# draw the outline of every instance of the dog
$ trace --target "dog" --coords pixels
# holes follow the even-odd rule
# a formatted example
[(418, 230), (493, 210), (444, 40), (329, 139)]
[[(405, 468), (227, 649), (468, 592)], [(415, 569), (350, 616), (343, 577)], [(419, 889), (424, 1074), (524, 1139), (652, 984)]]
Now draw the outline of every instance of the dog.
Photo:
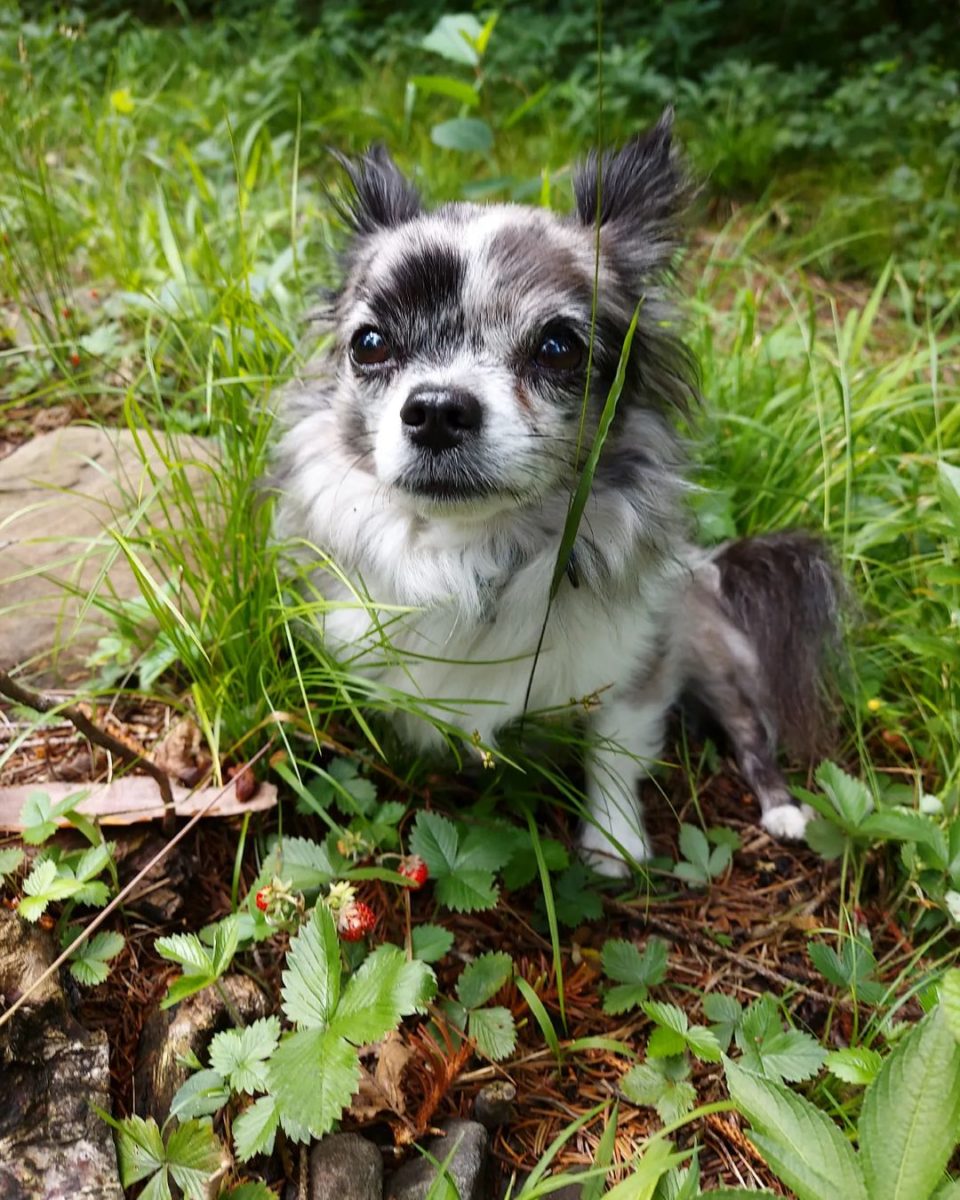
[[(689, 536), (683, 449), (672, 418), (699, 402), (696, 364), (681, 339), (671, 298), (674, 260), (690, 195), (689, 176), (673, 143), (671, 112), (616, 152), (591, 153), (574, 173), (575, 209), (570, 217), (518, 204), (449, 203), (430, 211), (382, 147), (343, 163), (350, 197), (340, 203), (351, 232), (340, 286), (324, 315), (331, 341), (283, 396), (274, 474), (277, 537), (295, 541), (317, 564), (316, 583), (326, 599), (321, 631), (326, 647), (367, 681), (370, 702), (381, 708), (402, 692), (396, 719), (402, 735), (417, 748), (439, 747), (453, 729), (472, 747), (495, 746), (502, 729), (529, 713), (583, 704), (590, 735), (580, 853), (600, 873), (622, 877), (651, 856), (637, 788), (661, 755), (668, 713), (686, 696), (708, 711), (726, 732), (744, 779), (759, 801), (763, 827), (776, 838), (801, 839), (808, 815), (794, 800), (777, 764), (778, 739), (799, 753), (811, 751), (823, 724), (824, 655), (837, 629), (841, 587), (827, 549), (813, 536), (792, 531), (700, 549)], [(620, 394), (565, 572), (552, 588), (574, 487), (592, 445), (638, 303), (639, 315)]]

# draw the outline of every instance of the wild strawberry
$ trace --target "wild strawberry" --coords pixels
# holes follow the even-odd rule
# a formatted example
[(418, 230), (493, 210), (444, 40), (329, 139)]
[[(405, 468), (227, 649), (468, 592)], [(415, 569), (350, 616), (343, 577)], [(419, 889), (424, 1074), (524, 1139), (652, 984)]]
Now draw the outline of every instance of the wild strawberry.
[(256, 907), (262, 912), (266, 912), (270, 904), (272, 890), (268, 885), (258, 890), (255, 896)]
[(422, 858), (416, 855), (411, 855), (402, 859), (397, 869), (399, 874), (409, 880), (413, 890), (418, 890), (423, 887), (429, 877), (429, 873), (427, 865)]
[(355, 942), (360, 940), (373, 929), (376, 923), (376, 916), (374, 912), (368, 905), (361, 901), (353, 901), (340, 910), (338, 921), (338, 927), (340, 935), (345, 941)]
[(76, 352), (72, 352), (69, 358), (70, 364), (75, 368), (80, 366), (81, 360), (81, 356)]
[(68, 307), (63, 307), (61, 311), (62, 316), (66, 319), (70, 319), (72, 315), (72, 310)]

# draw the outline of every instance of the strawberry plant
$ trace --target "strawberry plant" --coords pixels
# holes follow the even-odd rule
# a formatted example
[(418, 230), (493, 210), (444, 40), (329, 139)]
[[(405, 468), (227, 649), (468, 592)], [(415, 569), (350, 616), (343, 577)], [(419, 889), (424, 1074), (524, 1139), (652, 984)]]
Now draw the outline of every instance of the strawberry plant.
[(458, 979), (456, 1000), (448, 998), (441, 1001), (440, 1007), (455, 1031), (461, 1031), (474, 1041), (479, 1052), (494, 1061), (499, 1061), (512, 1053), (516, 1043), (516, 1031), (514, 1019), (510, 1010), (502, 1006), (483, 1007), (512, 978), (514, 971), (513, 963), (509, 955), (503, 952), (492, 952), (480, 956), (465, 968)]
[(673, 867), (673, 875), (695, 887), (708, 887), (711, 881), (722, 875), (731, 864), (734, 850), (738, 849), (740, 844), (738, 836), (732, 830), (716, 828), (704, 832), (696, 826), (684, 823), (680, 827), (679, 843), (684, 859)]
[(668, 947), (662, 939), (650, 937), (642, 953), (632, 942), (619, 939), (610, 939), (603, 944), (601, 958), (604, 974), (616, 984), (605, 991), (603, 999), (603, 1011), (609, 1014), (620, 1014), (637, 1007), (647, 999), (649, 987), (662, 983), (667, 975)]
[(724, 1061), (731, 1096), (751, 1126), (747, 1136), (780, 1180), (802, 1200), (928, 1200), (950, 1200), (958, 1194), (958, 1184), (945, 1174), (957, 1144), (960, 1121), (960, 971), (951, 971), (943, 982), (940, 1003), (899, 1041), (867, 1086), (856, 1127), (856, 1148), (831, 1119), (812, 1102), (779, 1083), (755, 1073), (742, 1063)]
[(759, 1075), (778, 1082), (784, 1081), (799, 1082), (816, 1076), (827, 1054), (812, 1036), (800, 1030), (785, 1027), (781, 1019), (778, 1001), (767, 993), (744, 1009), (736, 1000), (728, 996), (708, 995), (704, 997), (703, 1006), (705, 1014), (713, 1023), (711, 1029), (721, 1048), (726, 1052), (733, 1040), (740, 1050), (742, 1065)]

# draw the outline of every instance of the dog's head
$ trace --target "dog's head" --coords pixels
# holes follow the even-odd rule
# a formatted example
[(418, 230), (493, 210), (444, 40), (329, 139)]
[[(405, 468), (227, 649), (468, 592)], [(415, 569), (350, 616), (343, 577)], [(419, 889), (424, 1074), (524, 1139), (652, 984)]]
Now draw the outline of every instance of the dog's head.
[(669, 112), (658, 125), (614, 154), (591, 155), (575, 174), (576, 211), (568, 218), (537, 207), (456, 203), (425, 212), (417, 192), (381, 148), (354, 162), (343, 160), (353, 189), (346, 212), (353, 231), (344, 283), (334, 305), (335, 406), (340, 433), (356, 464), (420, 512), (490, 512), (536, 501), (561, 484), (571, 485), (578, 451), (588, 451), (636, 304), (642, 306), (623, 406), (633, 403), (657, 410), (683, 404), (691, 389), (687, 359), (667, 326), (660, 285), (676, 248), (677, 218), (685, 196), (685, 177), (671, 145)]

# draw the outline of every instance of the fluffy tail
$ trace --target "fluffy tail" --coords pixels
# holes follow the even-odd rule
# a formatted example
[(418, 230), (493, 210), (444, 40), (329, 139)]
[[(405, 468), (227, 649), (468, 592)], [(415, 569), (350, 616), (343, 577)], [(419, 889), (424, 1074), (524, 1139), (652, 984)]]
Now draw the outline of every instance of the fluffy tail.
[(721, 594), (729, 615), (751, 640), (757, 652), (780, 741), (792, 755), (811, 760), (828, 747), (834, 710), (827, 670), (832, 651), (839, 649), (841, 616), (845, 595), (844, 585), (826, 546), (819, 538), (800, 532), (787, 532), (732, 541), (720, 547), (712, 559), (719, 569)]

